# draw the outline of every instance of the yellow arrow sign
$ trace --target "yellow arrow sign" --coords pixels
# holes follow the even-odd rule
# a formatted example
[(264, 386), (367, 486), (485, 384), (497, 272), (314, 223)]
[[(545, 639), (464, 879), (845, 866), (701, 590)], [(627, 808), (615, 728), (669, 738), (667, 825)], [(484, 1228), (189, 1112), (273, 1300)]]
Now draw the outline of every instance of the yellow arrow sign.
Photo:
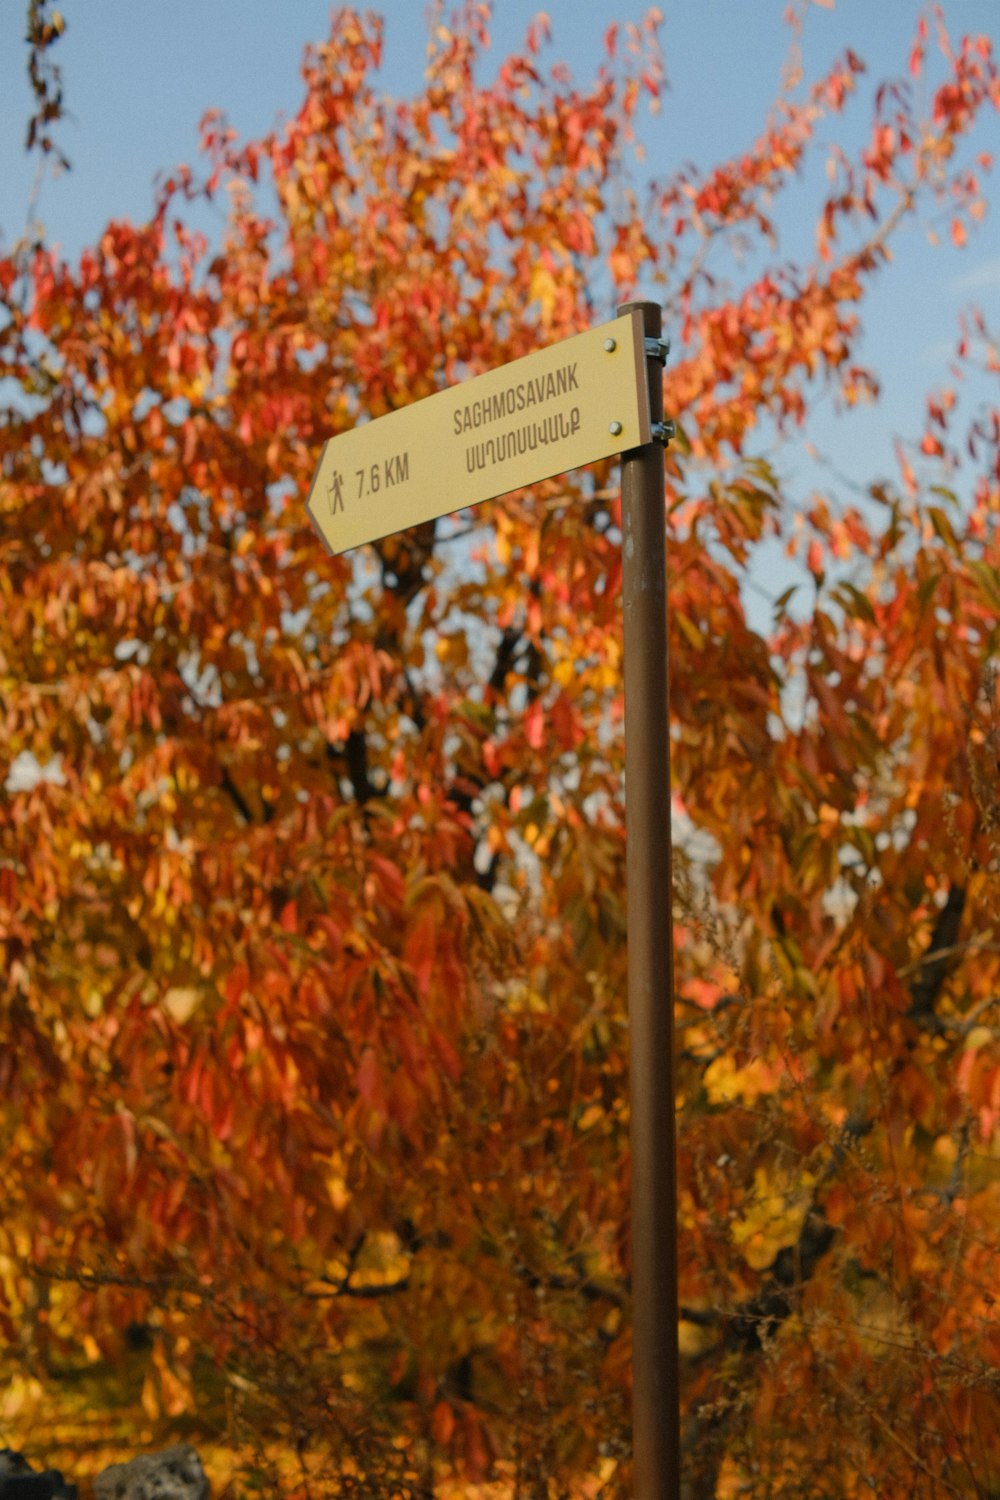
[(641, 312), (634, 311), (332, 438), (325, 444), (306, 502), (312, 522), (332, 553), (341, 552), (650, 441), (649, 392)]

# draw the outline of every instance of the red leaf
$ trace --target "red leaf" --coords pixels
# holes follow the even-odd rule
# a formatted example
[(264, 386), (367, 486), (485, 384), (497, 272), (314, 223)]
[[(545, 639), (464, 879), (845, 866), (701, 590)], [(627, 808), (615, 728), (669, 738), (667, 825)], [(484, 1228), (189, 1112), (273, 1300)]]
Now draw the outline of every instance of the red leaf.
[(359, 1096), (371, 1109), (384, 1114), (386, 1102), (384, 1089), (374, 1048), (366, 1047), (363, 1051), (357, 1074), (357, 1088)]
[(456, 1423), (454, 1411), (449, 1403), (442, 1399), (437, 1402), (431, 1415), (431, 1434), (435, 1443), (445, 1449), (450, 1443), (455, 1431)]
[(457, 1051), (449, 1039), (440, 1032), (432, 1032), (430, 1038), (431, 1046), (443, 1070), (452, 1082), (457, 1082), (461, 1075), (461, 1060)]
[(437, 956), (437, 922), (433, 911), (428, 907), (407, 936), (404, 952), (405, 960), (414, 973), (418, 989), (424, 995), (429, 990)]
[(529, 746), (536, 751), (542, 748), (544, 741), (544, 718), (542, 706), (540, 700), (536, 698), (530, 706), (524, 716), (525, 737)]
[(225, 988), (225, 998), (229, 1006), (233, 1008), (237, 1007), (249, 984), (249, 972), (246, 964), (240, 963), (235, 966), (226, 979)]

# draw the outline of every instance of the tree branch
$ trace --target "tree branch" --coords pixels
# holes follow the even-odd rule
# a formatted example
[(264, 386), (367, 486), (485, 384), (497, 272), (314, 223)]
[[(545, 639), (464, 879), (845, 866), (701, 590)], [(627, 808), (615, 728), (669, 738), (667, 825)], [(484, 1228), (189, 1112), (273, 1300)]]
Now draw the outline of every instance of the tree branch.
[(936, 919), (928, 947), (920, 962), (919, 970), (910, 983), (911, 1004), (907, 1013), (909, 1018), (919, 1023), (935, 1019), (935, 1005), (949, 973), (954, 965), (959, 929), (966, 898), (965, 888), (952, 883), (946, 901)]
[(247, 824), (253, 824), (254, 820), (252, 811), (233, 779), (227, 767), (223, 767), (220, 778), (220, 784), (222, 788), (229, 796)]

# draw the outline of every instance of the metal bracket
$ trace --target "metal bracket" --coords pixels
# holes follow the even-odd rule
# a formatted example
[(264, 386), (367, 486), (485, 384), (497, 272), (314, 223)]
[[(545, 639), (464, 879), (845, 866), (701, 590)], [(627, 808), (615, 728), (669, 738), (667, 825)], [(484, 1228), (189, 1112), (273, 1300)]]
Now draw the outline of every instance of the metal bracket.
[(653, 422), (650, 427), (651, 439), (666, 447), (676, 434), (675, 422), (669, 419), (662, 422)]
[(660, 363), (665, 365), (670, 349), (670, 339), (647, 336), (644, 339), (645, 354), (649, 357), (658, 359)]

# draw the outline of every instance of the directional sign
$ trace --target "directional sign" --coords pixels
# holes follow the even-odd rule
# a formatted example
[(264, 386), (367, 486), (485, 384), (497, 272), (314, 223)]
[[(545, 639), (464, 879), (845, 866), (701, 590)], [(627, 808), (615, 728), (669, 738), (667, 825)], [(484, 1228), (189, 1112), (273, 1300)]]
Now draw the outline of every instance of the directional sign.
[(648, 377), (641, 312), (633, 311), (610, 322), (519, 359), (332, 438), (325, 444), (310, 490), (307, 510), (329, 550), (335, 554), (603, 458), (645, 445), (650, 441)]

